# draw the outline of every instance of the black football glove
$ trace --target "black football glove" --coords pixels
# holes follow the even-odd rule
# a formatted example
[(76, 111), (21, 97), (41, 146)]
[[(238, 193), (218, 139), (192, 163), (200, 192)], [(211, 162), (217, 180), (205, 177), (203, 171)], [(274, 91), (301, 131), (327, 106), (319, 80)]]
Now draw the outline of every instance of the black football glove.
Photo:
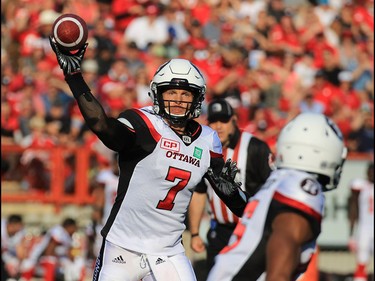
[(231, 160), (232, 159), (228, 159), (224, 165), (219, 177), (216, 176), (211, 168), (208, 169), (207, 174), (207, 176), (211, 179), (208, 181), (213, 181), (218, 190), (225, 195), (230, 197), (234, 195), (234, 194), (238, 194), (240, 188), (242, 184), (241, 182), (236, 182), (235, 179), (238, 169), (236, 165), (236, 162)]
[(205, 175), (205, 176), (210, 183), (215, 192), (226, 205), (236, 216), (241, 217), (246, 206), (248, 200), (250, 196), (247, 192), (242, 191), (241, 187), (242, 183), (240, 182), (236, 182), (235, 179), (238, 169), (236, 165), (236, 162), (232, 162), (231, 159), (228, 159), (225, 164), (218, 178), (210, 167)]
[(49, 36), (49, 39), (51, 47), (55, 53), (59, 64), (61, 69), (62, 69), (65, 76), (73, 74), (81, 71), (81, 65), (88, 43), (85, 43), (85, 45), (79, 49), (76, 53), (73, 54), (69, 52), (66, 52), (60, 49), (56, 43), (55, 39), (51, 36)]

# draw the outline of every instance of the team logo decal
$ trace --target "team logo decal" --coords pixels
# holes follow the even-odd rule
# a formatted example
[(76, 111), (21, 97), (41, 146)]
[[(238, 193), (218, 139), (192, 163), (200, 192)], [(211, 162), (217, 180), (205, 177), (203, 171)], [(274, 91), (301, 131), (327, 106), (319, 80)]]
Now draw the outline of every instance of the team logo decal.
[(165, 262), (165, 260), (159, 257), (156, 261), (155, 264), (157, 265)]
[(306, 192), (314, 196), (316, 196), (318, 194), (319, 188), (318, 184), (314, 181), (311, 179), (307, 179), (309, 178), (305, 179), (301, 182), (301, 188)]
[(199, 159), (201, 159), (203, 150), (201, 148), (195, 147), (194, 150), (193, 156)]
[(184, 143), (189, 144), (191, 143), (191, 137), (189, 136), (182, 136), (182, 139)]
[(160, 145), (162, 149), (164, 149), (179, 152), (180, 150), (180, 143), (174, 140), (166, 139), (167, 138), (163, 138), (161, 139), (161, 143)]

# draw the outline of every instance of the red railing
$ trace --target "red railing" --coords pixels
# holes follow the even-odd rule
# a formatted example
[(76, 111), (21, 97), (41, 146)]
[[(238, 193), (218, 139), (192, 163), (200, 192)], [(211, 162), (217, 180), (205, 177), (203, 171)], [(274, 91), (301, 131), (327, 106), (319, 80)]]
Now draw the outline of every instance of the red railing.
[[(13, 180), (11, 175), (7, 175), (8, 171), (2, 178), (2, 185), (1, 202), (28, 202), (32, 201), (44, 203), (52, 203), (58, 205), (69, 203), (76, 204), (85, 204), (92, 203), (93, 199), (90, 193), (89, 178), (90, 162), (90, 158), (93, 154), (90, 149), (82, 148), (74, 148), (54, 147), (49, 149), (37, 148), (23, 148), (18, 146), (8, 145), (1, 145), (2, 158), (5, 159), (13, 158), (20, 159), (25, 152), (37, 154), (47, 152), (49, 156), (47, 162), (49, 178), (49, 188), (43, 191), (37, 186), (32, 186), (26, 190), (19, 188), (8, 190), (3, 189), (4, 184), (13, 182), (20, 186), (23, 179)], [(72, 172), (75, 178), (73, 193), (67, 193), (64, 189), (64, 185), (66, 180), (64, 172), (67, 168), (66, 155), (70, 155), (76, 160)], [(23, 173), (18, 170), (18, 174)]]
[[(74, 148), (55, 147), (50, 149), (40, 148), (24, 148), (17, 146), (1, 145), (2, 158), (5, 159), (12, 155), (22, 155), (26, 152), (43, 153), (49, 152), (48, 164), (50, 177), (50, 185), (47, 191), (38, 191), (38, 186), (34, 187), (29, 190), (16, 189), (15, 191), (9, 190), (3, 190), (3, 183), (10, 180), (2, 177), (2, 185), (1, 202), (29, 202), (31, 201), (45, 203), (52, 203), (58, 206), (69, 203), (76, 204), (88, 204), (94, 202), (90, 192), (89, 173), (91, 168), (90, 158), (94, 154), (90, 149), (84, 148)], [(75, 160), (74, 171), (75, 175), (74, 190), (72, 194), (67, 194), (64, 189), (64, 184), (66, 180), (66, 176), (63, 171), (65, 171), (67, 164), (65, 160), (67, 154), (72, 155)], [(348, 159), (353, 160), (368, 161), (373, 160), (373, 154), (349, 153)]]

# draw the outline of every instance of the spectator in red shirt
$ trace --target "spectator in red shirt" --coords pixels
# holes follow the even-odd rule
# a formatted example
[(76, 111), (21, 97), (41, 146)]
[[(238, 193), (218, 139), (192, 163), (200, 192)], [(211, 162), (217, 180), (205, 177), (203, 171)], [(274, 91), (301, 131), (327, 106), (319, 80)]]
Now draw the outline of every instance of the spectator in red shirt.
[(21, 159), (21, 163), (24, 169), (24, 179), (22, 183), (23, 188), (42, 191), (48, 190), (50, 185), (49, 172), (47, 165), (50, 161), (50, 154), (49, 149), (55, 146), (55, 142), (46, 132), (46, 124), (43, 117), (35, 116), (30, 119), (30, 124), (31, 134), (26, 137), (22, 140), (21, 145), (27, 148), (22, 155)]
[[(144, 4), (149, 1), (141, 0), (130, 0), (126, 1), (120, 0), (114, 0), (110, 1), (107, 1), (111, 3), (111, 7), (110, 12), (114, 15), (115, 23), (115, 30), (122, 33), (124, 32), (132, 20), (144, 14)], [(100, 0), (99, 2), (104, 2), (104, 0)]]
[(14, 144), (14, 133), (19, 127), (18, 120), (17, 116), (12, 116), (11, 112), (11, 108), (8, 102), (4, 100), (5, 101), (1, 101), (1, 139), (2, 143), (6, 144)]
[(276, 52), (280, 52), (282, 53), (287, 52), (291, 53), (295, 55), (301, 55), (303, 52), (303, 48), (299, 38), (299, 34), (293, 22), (292, 15), (287, 13), (281, 17), (280, 23), (273, 26), (270, 32), (270, 41), (277, 46)]
[(215, 98), (226, 98), (233, 99), (240, 103), (241, 103), (241, 82), (242, 84), (241, 77), (244, 77), (247, 71), (247, 66), (246, 61), (243, 54), (241, 50), (237, 45), (234, 44), (230, 46), (222, 48), (221, 52), (223, 60), (223, 64), (221, 70), (221, 75), (219, 81), (213, 86), (212, 93)]
[(358, 93), (352, 88), (353, 77), (352, 73), (348, 71), (341, 71), (338, 76), (338, 80), (340, 81), (338, 95), (341, 95), (340, 100), (343, 102), (341, 103), (354, 111), (356, 111), (360, 108), (361, 104), (361, 101)]
[(316, 74), (315, 78), (315, 82), (311, 89), (314, 96), (314, 100), (318, 101), (324, 105), (325, 111), (324, 109), (324, 114), (331, 116), (333, 112), (333, 106), (332, 104), (334, 99), (338, 97), (338, 91), (337, 87), (336, 87), (327, 81), (325, 76), (324, 75), (323, 71), (319, 70)]
[(373, 13), (374, 9), (372, 0), (361, 0), (359, 1), (357, 0), (353, 8), (353, 20), (354, 24), (358, 25), (362, 33), (366, 36), (370, 36), (373, 34), (374, 30), (374, 17)]
[(116, 59), (111, 65), (109, 70), (106, 75), (101, 77), (99, 81), (98, 88), (98, 96), (101, 100), (105, 108), (109, 109), (116, 104), (116, 106), (121, 105), (125, 106), (124, 101), (124, 93), (126, 90), (127, 85), (134, 85), (134, 78), (131, 74), (124, 59)]
[(188, 44), (192, 45), (196, 50), (203, 50), (208, 48), (209, 42), (204, 36), (203, 29), (201, 23), (196, 19), (194, 19), (191, 24), (191, 26), (188, 30), (190, 34), (190, 37), (187, 43)]
[(251, 133), (267, 143), (272, 151), (274, 152), (278, 133), (279, 133), (280, 129), (278, 125), (279, 119), (278, 121), (276, 117), (271, 110), (266, 108), (262, 106), (254, 106), (250, 112), (249, 121), (247, 125), (245, 126), (244, 130)]
[(78, 1), (67, 1), (65, 5), (64, 6), (62, 13), (71, 13), (79, 15), (82, 19), (84, 19), (87, 25), (92, 28), (97, 20), (98, 20), (100, 16), (99, 11), (98, 5), (98, 1), (94, 0), (82, 0)]
[(210, 17), (211, 10), (211, 6), (209, 2), (210, 1), (202, 0), (197, 0), (194, 5), (190, 8), (190, 17), (193, 19), (197, 19), (200, 23), (202, 25), (206, 24)]

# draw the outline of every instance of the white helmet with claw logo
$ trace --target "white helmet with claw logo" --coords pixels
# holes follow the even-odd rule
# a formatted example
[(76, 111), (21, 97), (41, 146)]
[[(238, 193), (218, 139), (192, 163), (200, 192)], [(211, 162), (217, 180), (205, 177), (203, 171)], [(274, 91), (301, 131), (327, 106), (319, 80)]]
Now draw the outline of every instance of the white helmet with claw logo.
[(304, 171), (318, 175), (318, 180), (323, 186), (323, 191), (331, 190), (337, 187), (341, 176), (342, 167), (346, 158), (347, 150), (343, 141), (343, 137), (341, 132), (334, 122), (323, 114), (303, 113), (297, 116), (292, 120), (282, 129), (277, 142), (277, 147), (276, 166), (279, 168), (290, 168)]
[[(189, 61), (184, 59), (172, 59), (159, 67), (154, 76), (150, 84), (150, 88), (151, 92), (149, 94), (153, 101), (153, 108), (155, 113), (169, 120), (173, 124), (184, 124), (187, 120), (199, 117), (201, 113), (201, 107), (205, 96), (206, 88), (204, 77), (196, 66)], [(172, 115), (169, 106), (165, 107), (165, 102), (162, 95), (167, 89), (184, 89), (193, 93), (194, 97), (191, 105), (184, 115)]]

